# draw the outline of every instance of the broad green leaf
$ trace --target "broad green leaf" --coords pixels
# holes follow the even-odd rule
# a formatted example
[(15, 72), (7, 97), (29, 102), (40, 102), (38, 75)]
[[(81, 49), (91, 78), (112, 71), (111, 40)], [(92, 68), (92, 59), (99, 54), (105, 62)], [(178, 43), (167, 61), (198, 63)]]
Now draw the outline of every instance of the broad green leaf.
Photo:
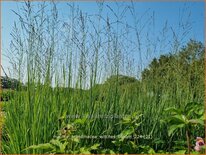
[(206, 114), (205, 114), (201, 116), (200, 119), (204, 121), (206, 117)]
[(140, 126), (142, 122), (138, 123), (135, 123), (135, 127), (139, 127)]
[(109, 154), (114, 154), (116, 153), (112, 150), (109, 150)]
[(81, 125), (85, 123), (88, 117), (88, 113), (84, 118), (80, 119), (76, 119), (74, 122), (74, 124), (81, 124)]
[(203, 108), (195, 110), (195, 113), (198, 115), (203, 115), (204, 113), (204, 106)]
[(170, 107), (172, 108), (167, 108), (166, 107), (165, 112), (171, 112), (173, 114), (181, 114), (183, 112), (181, 110), (174, 107)]
[(85, 119), (77, 119), (73, 122), (76, 124), (84, 124), (85, 123)]
[(69, 143), (67, 142), (66, 142), (60, 146), (60, 152), (58, 153), (65, 153), (67, 144)]
[(127, 129), (126, 129), (121, 132), (119, 136), (120, 136), (121, 141), (123, 141), (127, 136), (132, 134), (133, 132), (134, 134), (134, 129), (135, 128), (131, 127)]
[(124, 119), (123, 117), (123, 122), (121, 123), (126, 124), (131, 122), (131, 118), (129, 117), (125, 117)]
[(172, 124), (177, 124), (175, 125), (182, 124), (187, 124), (188, 122), (187, 118), (183, 115), (174, 115), (176, 116), (172, 116), (170, 119), (169, 123)]
[(91, 152), (89, 151), (87, 151), (89, 150), (84, 147), (83, 147), (81, 148), (80, 149), (80, 153), (83, 154), (91, 154)]
[(67, 114), (67, 111), (64, 111), (63, 115), (58, 119), (65, 119)]
[(77, 137), (73, 137), (72, 136), (71, 141), (78, 143), (80, 142), (80, 139)]
[(100, 145), (101, 144), (94, 144), (93, 147), (92, 145), (90, 149), (93, 150), (97, 150)]
[(193, 119), (189, 120), (189, 123), (195, 124), (199, 124), (204, 126), (204, 121), (199, 119)]
[(199, 152), (193, 151), (189, 153), (193, 154), (201, 154)]
[(46, 149), (51, 149), (51, 150), (55, 148), (52, 144), (48, 143), (44, 143), (46, 144), (42, 144), (34, 145), (30, 146), (24, 149), (23, 150), (23, 151), (33, 149), (43, 149), (41, 150)]
[(62, 145), (60, 141), (58, 140), (52, 139), (50, 142), (51, 144), (58, 147), (59, 149), (61, 145)]
[(185, 127), (185, 124), (181, 124), (177, 125), (172, 125), (170, 126), (168, 131), (168, 135), (171, 136), (171, 135), (176, 129)]
[(137, 112), (133, 114), (132, 117), (136, 120), (138, 120), (142, 115), (143, 117), (143, 114), (139, 114), (139, 112)]
[(154, 149), (150, 148), (148, 152), (148, 154), (155, 154), (156, 152), (155, 153)]

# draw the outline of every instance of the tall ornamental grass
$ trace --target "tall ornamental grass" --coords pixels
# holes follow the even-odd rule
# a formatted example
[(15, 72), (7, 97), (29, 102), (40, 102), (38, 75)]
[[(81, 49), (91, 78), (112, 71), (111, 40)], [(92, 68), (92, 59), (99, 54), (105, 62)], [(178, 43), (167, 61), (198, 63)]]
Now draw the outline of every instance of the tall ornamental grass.
[[(114, 116), (121, 116), (130, 115), (138, 111), (142, 113), (141, 124), (138, 129), (140, 135), (151, 135), (153, 139), (138, 139), (138, 143), (151, 146), (155, 149), (165, 149), (170, 150), (172, 146), (171, 141), (178, 141), (184, 140), (184, 129), (171, 137), (167, 135), (167, 127), (159, 121), (168, 115), (164, 113), (164, 109), (168, 107), (182, 108), (189, 102), (199, 102), (203, 104), (204, 98), (204, 61), (200, 61), (202, 57), (194, 54), (197, 50), (201, 54), (204, 47), (194, 41), (182, 48), (181, 49), (183, 40), (177, 38), (173, 31), (172, 48), (164, 48), (167, 43), (165, 36), (170, 33), (167, 22), (162, 30), (162, 34), (158, 37), (163, 39), (160, 42), (156, 41), (154, 32), (148, 33), (154, 25), (155, 17), (148, 12), (141, 16), (138, 15), (133, 4), (129, 5), (122, 3), (116, 3), (118, 10), (113, 10), (110, 6), (103, 3), (97, 3), (99, 10), (97, 14), (90, 15), (83, 12), (72, 3), (67, 4), (69, 12), (67, 19), (63, 20), (59, 15), (58, 10), (58, 4), (45, 2), (25, 2), (20, 12), (14, 12), (18, 18), (18, 22), (15, 23), (11, 33), (12, 37), (11, 46), (9, 57), (13, 69), (12, 75), (18, 78), (18, 80), (24, 82), (25, 86), (19, 86), (12, 99), (7, 102), (7, 107), (5, 113), (5, 119), (2, 136), (2, 145), (3, 153), (42, 153), (42, 150), (23, 150), (30, 146), (48, 142), (56, 135), (56, 131), (62, 128), (62, 118), (66, 123), (70, 123), (76, 120), (75, 116), (80, 117), (87, 117), (86, 123), (78, 129), (79, 135), (118, 135), (123, 129), (122, 125), (118, 122), (122, 119)], [(112, 146), (110, 140), (96, 139), (82, 139), (78, 146), (73, 146), (74, 149), (83, 146), (90, 146), (96, 143), (101, 143), (102, 147), (108, 148)], [(125, 16), (129, 12), (135, 23), (128, 23)], [(104, 9), (110, 12), (114, 18), (104, 14)], [(190, 25), (184, 29), (184, 35), (189, 33)], [(199, 135), (203, 133), (198, 129), (194, 134)], [(194, 55), (194, 58), (188, 58), (184, 55)], [(147, 46), (143, 47), (142, 42), (146, 42)], [(172, 52), (166, 56), (165, 51)], [(156, 59), (153, 59), (156, 54)], [(150, 62), (149, 65), (145, 62)]]

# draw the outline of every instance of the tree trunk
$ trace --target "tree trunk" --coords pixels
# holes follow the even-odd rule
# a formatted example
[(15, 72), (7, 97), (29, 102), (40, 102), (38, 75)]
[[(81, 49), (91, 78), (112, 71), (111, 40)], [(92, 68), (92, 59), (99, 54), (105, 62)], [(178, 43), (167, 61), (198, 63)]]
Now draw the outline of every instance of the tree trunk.
[(190, 135), (189, 130), (186, 130), (187, 143), (188, 149), (188, 154), (190, 154)]

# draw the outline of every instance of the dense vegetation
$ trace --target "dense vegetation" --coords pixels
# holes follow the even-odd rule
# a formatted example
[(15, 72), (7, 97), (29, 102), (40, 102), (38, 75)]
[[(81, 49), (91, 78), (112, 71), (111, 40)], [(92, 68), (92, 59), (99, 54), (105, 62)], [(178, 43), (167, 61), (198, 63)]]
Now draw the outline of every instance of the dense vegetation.
[[(25, 82), (18, 82), (16, 90), (12, 92), (8, 101), (4, 102), (4, 121), (2, 137), (2, 152), (7, 154), (50, 153), (81, 153), (85, 154), (94, 153), (134, 153), (192, 153), (199, 153), (194, 151), (194, 141), (196, 137), (204, 137), (204, 120), (203, 116), (204, 110), (204, 52), (205, 48), (202, 43), (191, 39), (186, 45), (176, 51), (169, 54), (162, 54), (158, 57), (153, 58), (149, 65), (142, 70), (138, 78), (120, 70), (124, 70), (120, 62), (122, 56), (120, 52), (121, 39), (111, 25), (109, 19), (106, 20), (106, 37), (109, 39), (105, 48), (108, 56), (108, 62), (105, 62), (106, 78), (102, 78), (102, 82), (97, 82), (103, 73), (100, 57), (102, 55), (100, 46), (101, 42), (100, 29), (96, 28), (95, 34), (89, 33), (92, 40), (91, 46), (87, 47), (86, 38), (88, 32), (85, 25), (87, 17), (80, 10), (75, 11), (73, 6), (69, 6), (72, 12), (72, 24), (66, 28), (74, 35), (68, 35), (64, 42), (67, 50), (66, 55), (66, 60), (61, 60), (55, 63), (55, 53), (58, 40), (57, 37), (57, 10), (54, 4), (51, 10), (52, 16), (49, 20), (42, 10), (46, 7), (42, 4), (40, 11), (33, 13), (31, 3), (27, 1), (24, 9), (26, 17), (24, 19), (21, 14), (16, 13), (19, 17), (22, 28), (20, 32), (15, 24), (14, 28), (12, 45), (14, 53), (16, 51), (17, 64), (15, 70), (19, 80)], [(77, 28), (73, 25), (79, 20), (81, 27)], [(81, 38), (79, 43), (74, 38)], [(74, 57), (77, 52), (78, 60)], [(91, 56), (88, 51), (88, 47), (91, 51)], [(22, 79), (26, 76), (26, 82)], [(26, 34), (22, 39), (22, 34)], [(78, 34), (76, 30), (80, 30)]]
[[(171, 107), (178, 110), (183, 109), (181, 114), (190, 102), (194, 109), (198, 105), (200, 117), (195, 116), (195, 112), (189, 115), (190, 119), (195, 117), (199, 118), (200, 123), (203, 117), (204, 89), (204, 48), (202, 44), (191, 40), (177, 55), (161, 55), (160, 58), (154, 58), (148, 67), (142, 73), (142, 78), (138, 80), (132, 77), (120, 75), (111, 76), (103, 84), (99, 84), (94, 86), (88, 90), (75, 89), (58, 87), (52, 88), (49, 86), (32, 83), (26, 91), (16, 93), (14, 98), (8, 102), (8, 106), (5, 124), (6, 129), (3, 134), (4, 152), (14, 152), (18, 151), (32, 154), (31, 150), (22, 151), (27, 147), (31, 145), (49, 142), (57, 133), (62, 141), (55, 139), (55, 144), (40, 145), (40, 147), (34, 146), (30, 148), (47, 148), (46, 151), (52, 150), (57, 153), (82, 153), (88, 152), (99, 153), (109, 153), (113, 152), (118, 153), (145, 153), (164, 152), (173, 152), (181, 150), (186, 150), (186, 146), (185, 128), (179, 129), (177, 133), (173, 131), (168, 135), (168, 131), (170, 131), (168, 124), (164, 124), (164, 119), (170, 113), (165, 113), (164, 109)], [(116, 135), (123, 134), (124, 138), (116, 139), (110, 137), (109, 139), (94, 138), (82, 139), (67, 137), (67, 140), (62, 134), (55, 131), (63, 130), (68, 123), (78, 128), (74, 131), (71, 131), (72, 135), (91, 135), (95, 136), (108, 135)], [(204, 127), (202, 123), (193, 127), (191, 131), (191, 144), (197, 135), (204, 136)], [(133, 136), (142, 135), (148, 138), (142, 138), (129, 140), (124, 137), (129, 136)], [(59, 149), (59, 152), (56, 145), (63, 145), (64, 149)], [(92, 148), (95, 143), (97, 147)], [(25, 110), (30, 112), (25, 114)], [(68, 132), (66, 136), (71, 136)], [(25, 138), (21, 137), (25, 134)]]

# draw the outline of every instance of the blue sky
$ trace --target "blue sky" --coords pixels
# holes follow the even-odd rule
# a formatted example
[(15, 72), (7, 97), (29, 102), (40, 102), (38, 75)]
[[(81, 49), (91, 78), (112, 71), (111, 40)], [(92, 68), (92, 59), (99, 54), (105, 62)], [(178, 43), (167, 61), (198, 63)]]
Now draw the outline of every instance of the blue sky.
[[(138, 17), (141, 17), (148, 9), (148, 17), (154, 13), (155, 23), (154, 22), (155, 27), (152, 31), (157, 35), (160, 33), (166, 21), (168, 22), (169, 27), (173, 27), (174, 31), (182, 34), (182, 29), (178, 29), (178, 25), (180, 20), (186, 21), (189, 12), (191, 12), (191, 16), (189, 20), (192, 26), (189, 34), (185, 39), (186, 41), (190, 39), (195, 39), (199, 41), (204, 42), (204, 2), (134, 2), (134, 6)], [(5, 51), (9, 48), (9, 44), (11, 40), (10, 32), (12, 31), (12, 27), (14, 23), (18, 19), (16, 15), (11, 11), (13, 10), (17, 11), (22, 6), (23, 2), (9, 2), (3, 1), (2, 4), (2, 55), (3, 53), (2, 60), (2, 64), (6, 70), (9, 66), (8, 59), (3, 55), (8, 53)], [(96, 2), (74, 2), (84, 12), (91, 14), (98, 12), (98, 8)], [(67, 19), (68, 15), (68, 7), (65, 2), (58, 2), (57, 7), (59, 11), (59, 16), (63, 19)], [(107, 14), (111, 19), (111, 20), (115, 20), (115, 18), (107, 7), (102, 11), (106, 18)], [(104, 6), (105, 5), (109, 5), (115, 12), (119, 10), (115, 2), (105, 2)], [(130, 14), (126, 14), (126, 19), (128, 23), (134, 23), (133, 19)], [(125, 5), (130, 4), (129, 2), (124, 2)], [(118, 2), (118, 5), (123, 4)]]

